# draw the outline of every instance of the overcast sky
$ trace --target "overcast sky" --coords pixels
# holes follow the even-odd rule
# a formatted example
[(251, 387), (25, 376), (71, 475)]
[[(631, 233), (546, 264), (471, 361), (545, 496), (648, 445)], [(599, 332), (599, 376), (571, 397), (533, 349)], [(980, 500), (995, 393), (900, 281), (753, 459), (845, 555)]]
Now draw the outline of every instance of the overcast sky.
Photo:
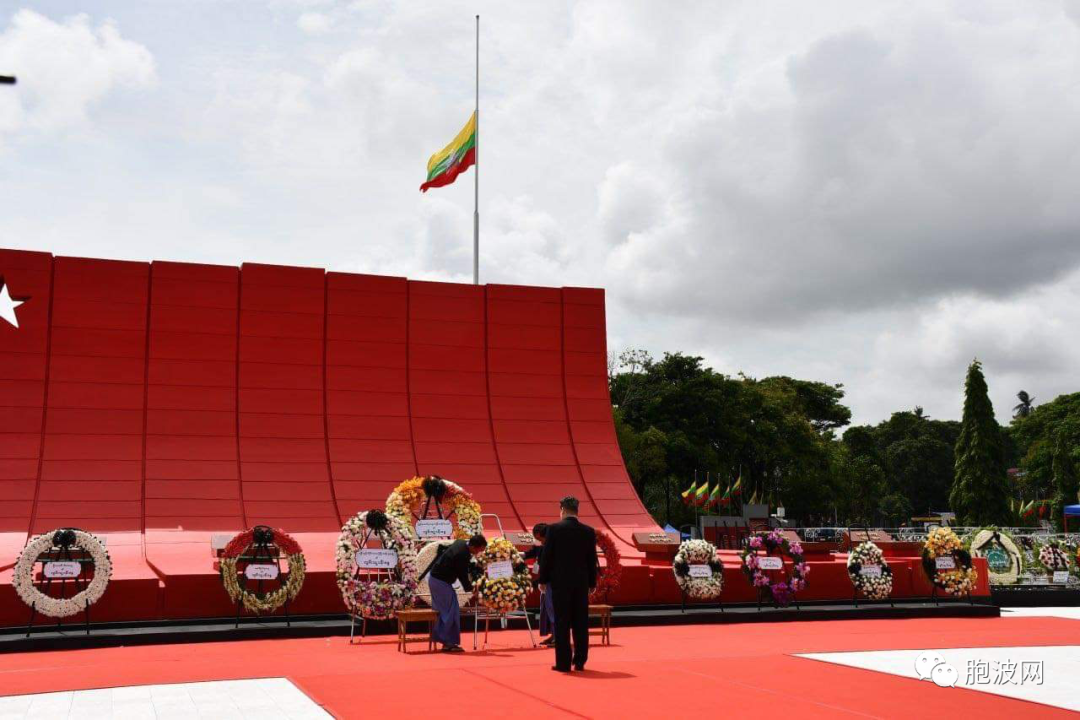
[(471, 281), (472, 176), (421, 195), (427, 157), (454, 137), (473, 109), (473, 15), (481, 13), (481, 281), (607, 288), (609, 347), (694, 352), (725, 373), (778, 374), (845, 384), (856, 422), (875, 422), (919, 404), (934, 418), (959, 418), (965, 367), (974, 356), (983, 360), (998, 417), (1005, 422), (1021, 388), (1043, 401), (1080, 389), (1080, 0), (733, 3), (630, 1), (564, 3), (270, 0), (52, 2), (5, 6), (0, 19), (0, 73), (19, 75), (17, 87), (0, 87), (0, 245), (73, 255), (224, 263), (267, 262), (461, 282)]

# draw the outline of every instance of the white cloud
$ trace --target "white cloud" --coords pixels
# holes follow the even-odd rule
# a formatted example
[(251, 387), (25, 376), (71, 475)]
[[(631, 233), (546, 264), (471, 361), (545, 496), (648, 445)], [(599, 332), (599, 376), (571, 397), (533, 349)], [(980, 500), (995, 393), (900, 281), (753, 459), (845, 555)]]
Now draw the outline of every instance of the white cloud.
[(17, 87), (0, 94), (0, 133), (5, 134), (21, 130), (44, 132), (55, 131), (84, 121), (90, 109), (117, 88), (144, 88), (154, 85), (156, 78), (154, 59), (147, 47), (122, 37), (116, 23), (107, 20), (94, 27), (87, 15), (79, 15), (57, 22), (31, 10), (23, 9), (13, 14), (9, 25), (0, 35), (0, 68), (20, 78)]
[(319, 35), (324, 34), (330, 31), (333, 23), (331, 17), (324, 13), (314, 12), (307, 12), (300, 15), (297, 21), (297, 27), (303, 32), (309, 35)]

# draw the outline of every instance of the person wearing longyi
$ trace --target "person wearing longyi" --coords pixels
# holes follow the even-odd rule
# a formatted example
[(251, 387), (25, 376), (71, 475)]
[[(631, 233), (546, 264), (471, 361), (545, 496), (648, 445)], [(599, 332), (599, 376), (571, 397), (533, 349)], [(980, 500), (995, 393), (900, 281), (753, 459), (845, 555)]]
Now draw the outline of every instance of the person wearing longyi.
[[(542, 584), (549, 583), (551, 587), (555, 617), (556, 663), (551, 669), (561, 672), (570, 672), (572, 663), (574, 670), (583, 670), (587, 661), (589, 637), (588, 599), (590, 590), (596, 587), (598, 576), (598, 561), (596, 551), (596, 531), (577, 519), (579, 503), (574, 496), (566, 496), (560, 502), (561, 521), (548, 527), (537, 581)], [(571, 650), (571, 631), (573, 635), (573, 647)]]
[[(554, 628), (555, 624), (553, 602), (550, 585), (541, 585), (537, 580), (536, 585), (541, 591), (541, 606), (539, 615), (540, 625), (539, 630), (542, 637), (546, 637), (540, 644), (552, 647), (555, 643)], [(548, 523), (538, 523), (533, 527), (532, 534), (538, 544), (523, 553), (524, 559), (536, 559), (535, 567), (538, 572), (543, 552), (545, 539), (548, 527)]]
[(437, 610), (438, 616), (433, 635), (437, 641), (443, 644), (442, 652), (465, 652), (460, 645), (460, 609), (457, 594), (453, 586), (455, 581), (459, 581), (465, 591), (471, 592), (473, 587), (469, 572), (472, 557), (481, 553), (487, 547), (487, 539), (482, 535), (476, 534), (468, 540), (456, 540), (440, 552), (428, 570), (433, 609)]

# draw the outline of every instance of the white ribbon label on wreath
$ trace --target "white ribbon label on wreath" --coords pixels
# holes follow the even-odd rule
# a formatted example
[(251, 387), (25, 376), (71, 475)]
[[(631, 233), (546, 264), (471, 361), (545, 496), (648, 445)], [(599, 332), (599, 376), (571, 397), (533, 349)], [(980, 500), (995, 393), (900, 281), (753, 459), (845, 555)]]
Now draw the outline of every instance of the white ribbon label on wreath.
[(511, 561), (507, 560), (505, 561), (492, 562), (487, 565), (486, 571), (488, 579), (497, 579), (510, 578), (514, 575)]
[(783, 562), (782, 558), (774, 556), (761, 556), (758, 563), (760, 569), (765, 570), (783, 570)]
[(43, 569), (43, 574), (46, 578), (53, 579), (60, 579), (75, 578), (79, 576), (81, 572), (81, 564), (77, 561), (54, 561), (45, 563)]
[(1053, 577), (1052, 582), (1055, 584), (1064, 584), (1068, 583), (1069, 577), (1069, 572), (1066, 570), (1062, 571), (1053, 571)]
[(952, 570), (956, 569), (956, 564), (954, 558), (950, 556), (943, 557), (939, 557), (935, 558), (935, 566), (936, 570)]
[(703, 578), (707, 579), (712, 577), (713, 574), (710, 566), (706, 564), (693, 564), (689, 566), (689, 577), (694, 578)]
[(882, 576), (882, 566), (875, 564), (865, 565), (861, 566), (859, 574), (865, 577), (873, 577), (877, 578)]
[(357, 567), (361, 569), (392, 569), (396, 567), (398, 563), (398, 554), (396, 550), (390, 549), (361, 549), (356, 554), (355, 558)]
[(252, 580), (273, 580), (277, 578), (279, 574), (279, 567), (275, 564), (250, 564), (245, 567), (244, 573), (247, 579)]
[(415, 527), (415, 531), (418, 538), (423, 539), (434, 539), (451, 538), (453, 530), (451, 521), (446, 519), (423, 519), (417, 521)]

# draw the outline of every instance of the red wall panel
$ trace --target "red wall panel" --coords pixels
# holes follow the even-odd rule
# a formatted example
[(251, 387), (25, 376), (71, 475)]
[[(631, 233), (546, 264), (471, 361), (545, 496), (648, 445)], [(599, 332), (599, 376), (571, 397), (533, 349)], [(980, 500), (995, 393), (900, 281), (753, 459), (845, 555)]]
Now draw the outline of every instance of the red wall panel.
[(409, 372), (412, 422), (417, 463), (421, 474), (439, 474), (460, 484), (477, 498), (485, 513), (497, 514), (504, 530), (519, 530), (524, 526), (506, 494), (494, 442), (488, 394), (485, 352), (487, 328), (483, 287), (424, 282), (409, 282)]
[[(235, 532), (246, 525), (240, 500), (237, 441), (236, 386), (238, 295), (238, 272), (235, 268), (177, 263), (157, 262), (152, 264), (146, 431), (145, 525), (153, 542), (168, 538), (160, 531), (180, 531), (204, 538), (212, 532)], [(150, 551), (152, 561), (158, 553)]]
[[(46, 423), (40, 485), (34, 517), (33, 532), (43, 532), (61, 525), (74, 525), (93, 532), (141, 532), (143, 528), (142, 497), (142, 427), (114, 423), (117, 417), (144, 413), (149, 268), (148, 264), (60, 257), (54, 260), (54, 305), (50, 361), (56, 372), (50, 371), (46, 417), (57, 411), (61, 423)], [(62, 492), (73, 483), (83, 483), (87, 490), (74, 494)], [(81, 419), (72, 426), (62, 422), (68, 410)], [(92, 490), (101, 482), (109, 493), (99, 494)], [(111, 499), (119, 495), (131, 498), (125, 502)]]
[(331, 470), (339, 507), (344, 518), (368, 509), (383, 507), (388, 494), (398, 483), (417, 474), (409, 421), (408, 380), (406, 369), (408, 296), (405, 279), (333, 273), (327, 276), (327, 416)]
[[(341, 522), (331, 486), (325, 431), (324, 374), (326, 279), (323, 270), (246, 264), (240, 272), (239, 382), (240, 472), (244, 510), (248, 524), (265, 524), (298, 532), (331, 532), (340, 528)], [(269, 493), (289, 500), (265, 499)]]
[[(12, 555), (24, 544), (30, 526), (38, 478), (47, 370), (48, 324), (52, 279), (52, 257), (47, 254), (0, 250), (0, 281), (13, 299), (24, 301), (15, 311), (18, 328), (0, 319), (0, 439), (10, 450), (0, 461), (0, 553), (0, 569), (13, 563)], [(20, 440), (7, 441), (8, 434), (21, 435), (37, 434), (37, 443), (26, 445)], [(11, 451), (16, 444), (22, 448), (12, 458)]]

